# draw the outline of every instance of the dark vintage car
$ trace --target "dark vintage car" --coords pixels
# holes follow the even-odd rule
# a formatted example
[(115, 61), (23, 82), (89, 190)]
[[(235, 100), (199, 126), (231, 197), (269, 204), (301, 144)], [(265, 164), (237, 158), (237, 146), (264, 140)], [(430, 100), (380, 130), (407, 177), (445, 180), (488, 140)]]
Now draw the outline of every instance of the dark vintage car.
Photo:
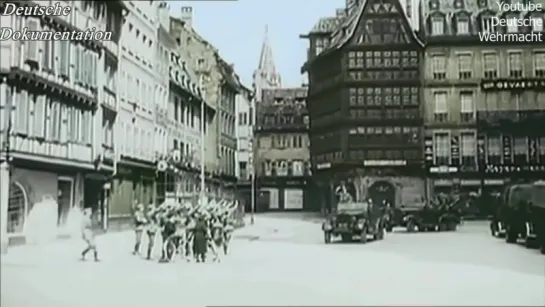
[(366, 243), (370, 237), (375, 240), (383, 240), (385, 231), (384, 215), (383, 211), (380, 207), (371, 205), (367, 202), (344, 202), (338, 204), (337, 211), (327, 218), (322, 225), (322, 229), (324, 233), (324, 242), (327, 244), (331, 242), (333, 237), (340, 236), (343, 242), (351, 242), (355, 237), (359, 237), (360, 242)]
[(532, 227), (536, 235), (536, 246), (539, 247), (541, 253), (545, 255), (545, 181), (538, 181), (533, 184), (533, 189), (531, 207), (531, 217), (529, 222), (532, 224)]
[(456, 230), (457, 226), (460, 222), (460, 213), (458, 209), (456, 209), (455, 203), (447, 205), (440, 205), (432, 206), (428, 205), (408, 207), (402, 206), (401, 208), (394, 210), (389, 220), (390, 222), (387, 227), (387, 230), (390, 230), (397, 226), (404, 227), (406, 228), (408, 232), (427, 231), (451, 231)]
[(497, 216), (493, 220), (499, 228), (500, 226), (504, 228), (506, 242), (511, 243), (516, 243), (518, 239), (522, 239), (527, 247), (531, 247), (535, 242), (536, 236), (532, 221), (532, 211), (533, 185), (529, 183), (525, 183), (523, 184), (514, 184), (507, 186), (502, 196), (501, 202), (499, 207)]

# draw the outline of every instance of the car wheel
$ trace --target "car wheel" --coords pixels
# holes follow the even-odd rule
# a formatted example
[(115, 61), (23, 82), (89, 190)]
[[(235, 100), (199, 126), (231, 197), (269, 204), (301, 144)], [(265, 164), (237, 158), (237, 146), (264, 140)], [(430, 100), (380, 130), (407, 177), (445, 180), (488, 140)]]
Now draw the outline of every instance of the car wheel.
[(455, 231), (457, 227), (457, 224), (452, 222), (451, 222), (447, 224), (447, 230), (450, 231)]
[(542, 242), (540, 248), (540, 253), (544, 255), (545, 255), (545, 242)]
[(327, 244), (331, 243), (332, 236), (330, 232), (324, 232), (324, 240), (325, 244)]
[(498, 231), (496, 229), (497, 227), (495, 222), (491, 222), (490, 225), (490, 232), (493, 237), (498, 237)]
[(366, 243), (368, 241), (367, 236), (368, 232), (366, 227), (364, 227), (360, 234), (360, 242), (362, 243)]
[(343, 242), (351, 242), (352, 240), (352, 235), (350, 234), (342, 234), (341, 237)]
[(409, 221), (407, 224), (407, 232), (415, 232), (417, 231), (417, 227), (415, 223), (413, 221)]
[(505, 239), (507, 243), (516, 243), (518, 235), (516, 232), (511, 229), (511, 227), (508, 227), (506, 231), (506, 235)]

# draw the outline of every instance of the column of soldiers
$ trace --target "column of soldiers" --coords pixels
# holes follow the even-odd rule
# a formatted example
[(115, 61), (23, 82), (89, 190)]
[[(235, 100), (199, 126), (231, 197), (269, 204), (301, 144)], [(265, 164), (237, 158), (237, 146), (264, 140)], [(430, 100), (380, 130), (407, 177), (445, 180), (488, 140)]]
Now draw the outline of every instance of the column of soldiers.
[[(192, 258), (197, 262), (205, 262), (209, 251), (213, 256), (213, 260), (219, 262), (220, 253), (227, 254), (230, 240), (235, 224), (235, 218), (234, 213), (238, 205), (235, 201), (202, 201), (194, 203), (189, 202), (181, 203), (173, 199), (168, 199), (159, 206), (150, 205), (146, 208), (141, 204), (135, 203), (134, 225), (135, 239), (133, 254), (140, 255), (144, 234), (147, 238), (146, 260), (152, 259), (152, 254), (158, 242), (161, 242), (161, 255), (160, 262), (171, 262), (177, 255), (189, 262)], [(162, 240), (157, 240), (159, 236)]]

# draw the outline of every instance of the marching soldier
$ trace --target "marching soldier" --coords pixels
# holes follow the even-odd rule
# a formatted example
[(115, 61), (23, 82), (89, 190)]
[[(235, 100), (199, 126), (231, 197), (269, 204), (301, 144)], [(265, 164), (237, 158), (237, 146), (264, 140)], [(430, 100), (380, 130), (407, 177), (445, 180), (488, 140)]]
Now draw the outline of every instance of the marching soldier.
[(150, 204), (147, 209), (147, 222), (148, 222), (146, 230), (148, 241), (147, 255), (146, 259), (149, 260), (151, 259), (151, 255), (153, 250), (158, 229), (159, 229), (159, 223), (155, 206), (154, 204)]
[(92, 214), (92, 208), (85, 208), (83, 214), (83, 219), (81, 227), (83, 240), (86, 242), (87, 246), (81, 253), (81, 259), (84, 261), (87, 253), (90, 251), (93, 251), (95, 263), (99, 261), (98, 256), (95, 239), (95, 235), (93, 231)]
[(135, 199), (134, 225), (135, 229), (135, 243), (133, 253), (133, 255), (136, 255), (140, 253), (140, 247), (145, 226), (146, 226), (147, 222), (146, 217), (144, 211), (144, 207), (141, 203), (140, 205)]

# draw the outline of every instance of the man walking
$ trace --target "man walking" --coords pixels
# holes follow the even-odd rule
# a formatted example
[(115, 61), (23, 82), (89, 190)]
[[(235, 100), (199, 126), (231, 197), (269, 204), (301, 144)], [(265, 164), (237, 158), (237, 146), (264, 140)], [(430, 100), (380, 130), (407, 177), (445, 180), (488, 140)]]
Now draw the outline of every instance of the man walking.
[(136, 200), (135, 202), (136, 206), (135, 207), (134, 217), (135, 237), (135, 243), (133, 253), (133, 255), (136, 255), (140, 253), (140, 247), (144, 230), (145, 227), (147, 222), (144, 211), (144, 206), (141, 204), (137, 204)]
[(147, 222), (148, 222), (146, 231), (148, 240), (147, 256), (146, 259), (149, 260), (151, 259), (151, 256), (154, 246), (157, 232), (159, 228), (159, 223), (155, 206), (154, 204), (150, 204), (147, 209)]
[(95, 235), (93, 231), (92, 214), (92, 208), (87, 208), (83, 210), (82, 233), (82, 237), (84, 241), (85, 241), (87, 245), (86, 249), (83, 250), (81, 254), (81, 259), (84, 261), (87, 253), (90, 251), (93, 251), (95, 263), (99, 261), (98, 256), (95, 239)]

